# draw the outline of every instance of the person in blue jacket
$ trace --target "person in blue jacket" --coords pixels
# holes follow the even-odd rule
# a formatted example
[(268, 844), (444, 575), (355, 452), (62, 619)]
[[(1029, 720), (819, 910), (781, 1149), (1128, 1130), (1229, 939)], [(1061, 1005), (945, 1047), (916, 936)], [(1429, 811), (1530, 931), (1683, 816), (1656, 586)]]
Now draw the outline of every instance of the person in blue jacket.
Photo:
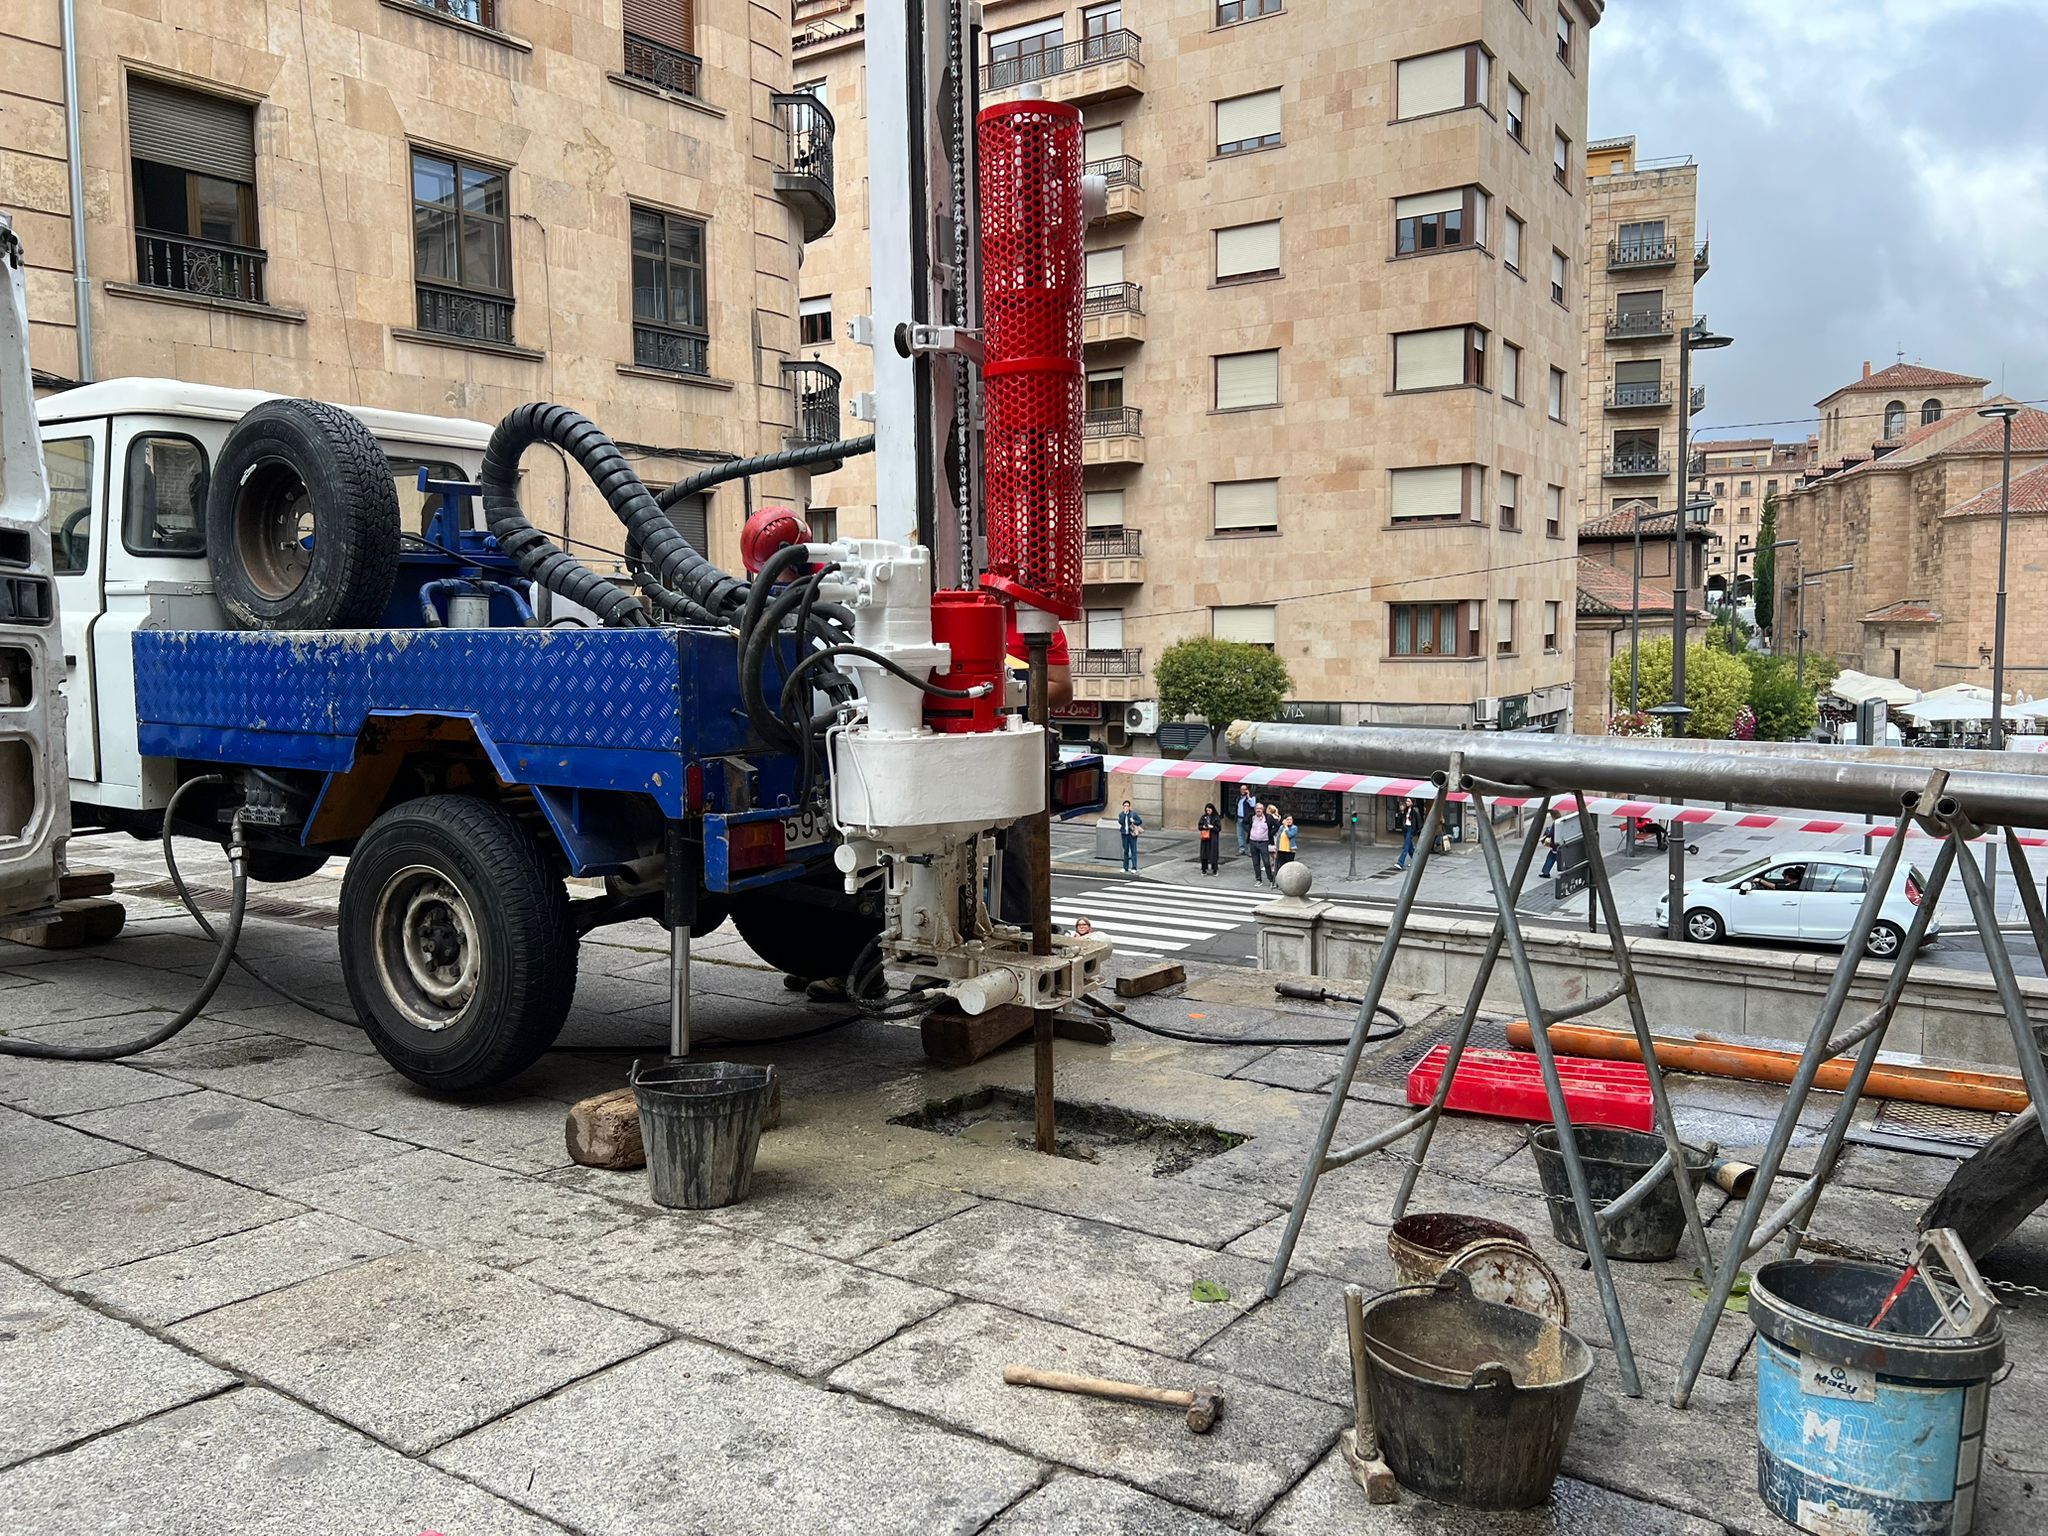
[(1142, 816), (1133, 810), (1131, 801), (1124, 800), (1118, 819), (1122, 852), (1122, 869), (1127, 872), (1138, 872), (1138, 845), (1139, 835), (1144, 825)]

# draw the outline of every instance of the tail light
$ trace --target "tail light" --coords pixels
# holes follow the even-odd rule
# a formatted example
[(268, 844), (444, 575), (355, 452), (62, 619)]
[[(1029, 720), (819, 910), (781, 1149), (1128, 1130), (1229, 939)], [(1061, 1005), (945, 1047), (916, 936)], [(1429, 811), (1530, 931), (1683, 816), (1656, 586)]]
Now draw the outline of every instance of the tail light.
[(1921, 901), (1922, 888), (1918, 870), (1909, 870), (1904, 887), (1906, 899), (1912, 905), (1917, 907)]

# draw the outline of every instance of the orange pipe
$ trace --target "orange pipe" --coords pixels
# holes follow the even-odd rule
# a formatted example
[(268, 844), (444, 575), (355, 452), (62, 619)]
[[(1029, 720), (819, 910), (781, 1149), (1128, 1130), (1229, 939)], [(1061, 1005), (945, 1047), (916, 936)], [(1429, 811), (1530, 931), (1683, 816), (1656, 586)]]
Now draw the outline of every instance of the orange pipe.
[[(1868, 1097), (1994, 1112), (2017, 1113), (2030, 1104), (2024, 1081), (2019, 1076), (1878, 1062), (1870, 1072), (1864, 1091)], [(1799, 1053), (1697, 1038), (1691, 1041), (1652, 1036), (1658, 1064), (1665, 1069), (1748, 1081), (1790, 1084), (1801, 1060)], [(1557, 1025), (1548, 1030), (1549, 1041), (1558, 1054), (1610, 1060), (1642, 1061), (1641, 1049), (1632, 1032), (1587, 1026)], [(1816, 1088), (1839, 1092), (1847, 1087), (1854, 1064), (1846, 1055), (1822, 1063), (1813, 1082)], [(1530, 1049), (1531, 1033), (1527, 1021), (1518, 1019), (1508, 1025), (1509, 1044), (1519, 1049)]]

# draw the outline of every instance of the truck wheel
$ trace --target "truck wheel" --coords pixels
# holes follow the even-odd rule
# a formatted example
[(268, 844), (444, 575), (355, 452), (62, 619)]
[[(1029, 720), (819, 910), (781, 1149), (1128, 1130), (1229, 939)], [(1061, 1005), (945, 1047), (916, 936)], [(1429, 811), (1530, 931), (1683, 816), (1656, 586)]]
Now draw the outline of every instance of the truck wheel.
[(379, 623), (389, 603), (398, 563), (401, 519), (394, 481), (382, 450), (369, 430), (349, 412), (314, 400), (278, 399), (258, 404), (232, 429), (216, 461), (206, 503), (208, 558), (218, 600), (231, 622), (244, 629), (306, 630), (367, 627)]
[[(845, 908), (806, 901), (787, 895), (779, 885), (733, 894), (728, 898), (732, 919), (749, 948), (771, 967), (807, 979), (846, 977), (868, 942), (882, 930), (881, 918)], [(827, 872), (836, 887), (837, 875), (828, 868)]]
[(288, 883), (310, 877), (326, 865), (330, 856), (321, 852), (284, 848), (249, 848), (244, 853), (244, 869), (249, 879), (262, 883)]
[(428, 1088), (455, 1091), (492, 1086), (536, 1062), (558, 1036), (574, 993), (577, 953), (565, 888), (538, 839), (507, 810), (470, 796), (442, 794), (405, 802), (382, 815), (355, 846), (342, 885), (339, 934), (343, 973), (352, 1002), (380, 1054), (401, 1074)]

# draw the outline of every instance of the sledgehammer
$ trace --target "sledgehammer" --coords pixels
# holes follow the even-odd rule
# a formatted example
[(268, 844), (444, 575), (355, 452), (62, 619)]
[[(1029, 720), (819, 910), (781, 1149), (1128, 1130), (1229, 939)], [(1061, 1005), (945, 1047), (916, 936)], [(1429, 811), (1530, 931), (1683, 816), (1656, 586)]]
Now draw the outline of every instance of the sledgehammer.
[(1185, 1408), (1187, 1427), (1193, 1433), (1206, 1434), (1223, 1414), (1224, 1398), (1220, 1385), (1211, 1384), (1189, 1390), (1169, 1389), (1017, 1365), (1005, 1366), (1004, 1379), (1007, 1384), (1032, 1386), (1117, 1400)]

